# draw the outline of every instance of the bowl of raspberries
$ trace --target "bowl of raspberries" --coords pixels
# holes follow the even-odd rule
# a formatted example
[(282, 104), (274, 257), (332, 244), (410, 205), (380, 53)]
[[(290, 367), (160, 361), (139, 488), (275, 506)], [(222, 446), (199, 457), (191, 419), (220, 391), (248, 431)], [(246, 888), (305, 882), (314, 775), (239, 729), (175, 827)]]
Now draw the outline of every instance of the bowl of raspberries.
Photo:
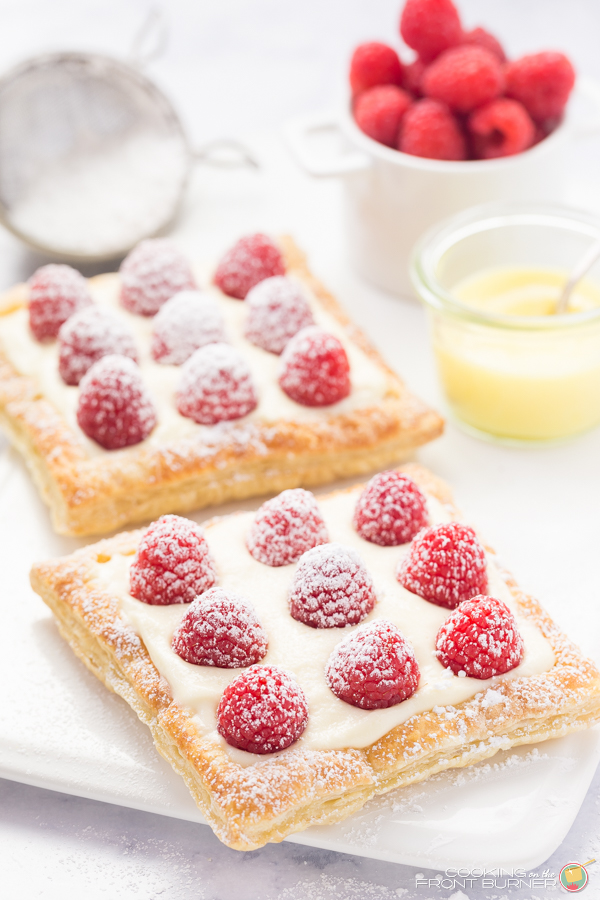
[(465, 30), (452, 0), (407, 0), (400, 16), (400, 35), (417, 56), (411, 63), (402, 62), (396, 50), (388, 44), (375, 41), (360, 44), (352, 55), (349, 74), (353, 118), (360, 131), (376, 142), (402, 153), (429, 159), (456, 161), (497, 159), (524, 152), (547, 138), (561, 124), (568, 100), (575, 83), (575, 71), (569, 59), (559, 51), (542, 51), (509, 61), (498, 39), (482, 27)]
[[(410, 254), (418, 238), (437, 222), (470, 207), (496, 201), (562, 203), (566, 198), (570, 145), (579, 128), (568, 102), (574, 89), (596, 108), (590, 122), (598, 121), (600, 86), (577, 77), (571, 61), (559, 50), (545, 50), (509, 60), (499, 40), (483, 27), (467, 28), (452, 0), (406, 0), (400, 13), (399, 34), (405, 44), (404, 60), (391, 44), (373, 40), (360, 44), (351, 55), (349, 70), (349, 103), (338, 115), (309, 117), (291, 124), (287, 132), (291, 150), (301, 165), (314, 176), (342, 175), (345, 186), (344, 224), (351, 263), (360, 276), (393, 294), (414, 296), (408, 273)], [(331, 128), (338, 136), (333, 155), (320, 154), (314, 133)], [(581, 133), (589, 133), (592, 126), (582, 123)]]

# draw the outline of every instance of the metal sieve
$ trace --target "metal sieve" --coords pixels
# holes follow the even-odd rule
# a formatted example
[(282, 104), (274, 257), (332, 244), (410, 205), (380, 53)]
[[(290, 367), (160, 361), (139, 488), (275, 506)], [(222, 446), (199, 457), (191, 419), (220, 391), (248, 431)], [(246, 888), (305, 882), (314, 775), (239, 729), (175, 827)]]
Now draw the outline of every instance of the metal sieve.
[[(236, 141), (215, 142), (194, 152), (171, 102), (139, 68), (160, 50), (142, 57), (141, 45), (154, 24), (154, 11), (138, 33), (132, 49), (132, 64), (103, 55), (73, 52), (45, 54), (31, 59), (15, 67), (0, 79), (0, 222), (35, 250), (71, 261), (97, 261), (124, 255), (140, 240), (160, 232), (172, 222), (178, 210), (194, 158), (222, 165), (256, 164)], [(164, 24), (159, 39), (165, 45)]]

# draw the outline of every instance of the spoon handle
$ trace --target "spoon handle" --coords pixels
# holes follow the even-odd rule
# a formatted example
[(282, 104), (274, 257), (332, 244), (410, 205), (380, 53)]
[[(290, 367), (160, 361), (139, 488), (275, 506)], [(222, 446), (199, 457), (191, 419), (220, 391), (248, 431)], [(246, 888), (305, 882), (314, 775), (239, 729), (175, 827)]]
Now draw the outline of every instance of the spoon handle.
[(600, 257), (600, 240), (597, 240), (591, 245), (572, 270), (566, 283), (555, 309), (555, 314), (562, 314), (566, 312), (568, 307), (570, 296), (575, 286)]

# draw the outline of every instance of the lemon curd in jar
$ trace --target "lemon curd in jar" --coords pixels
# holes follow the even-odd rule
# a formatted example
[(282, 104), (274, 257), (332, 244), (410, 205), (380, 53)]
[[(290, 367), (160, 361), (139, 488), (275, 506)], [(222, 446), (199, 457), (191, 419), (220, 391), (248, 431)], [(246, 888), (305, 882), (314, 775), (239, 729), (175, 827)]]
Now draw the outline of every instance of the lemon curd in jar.
[[(566, 269), (515, 267), (499, 267), (481, 270), (453, 285), (449, 291), (464, 309), (466, 316), (436, 317), (432, 320), (434, 348), (441, 380), (451, 409), (458, 418), (477, 431), (502, 439), (521, 441), (544, 441), (562, 439), (586, 431), (600, 422), (600, 318), (594, 315), (600, 308), (600, 286), (589, 280), (582, 280), (572, 293), (568, 313), (557, 317), (554, 310), (569, 273)], [(485, 314), (468, 317), (469, 309)]]

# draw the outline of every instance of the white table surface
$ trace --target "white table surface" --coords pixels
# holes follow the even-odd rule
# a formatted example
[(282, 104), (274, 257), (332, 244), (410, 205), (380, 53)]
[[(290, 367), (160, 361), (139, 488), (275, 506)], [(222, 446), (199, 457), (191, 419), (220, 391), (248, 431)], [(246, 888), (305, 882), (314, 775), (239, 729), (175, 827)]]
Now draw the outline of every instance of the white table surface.
[[(292, 231), (309, 253), (313, 265), (389, 359), (424, 398), (440, 406), (422, 312), (415, 303), (386, 296), (353, 278), (347, 266), (340, 233), (339, 184), (303, 180), (282, 152), (277, 139), (277, 126), (288, 116), (334, 107), (342, 100), (348, 53), (360, 40), (393, 38), (400, 3), (395, 0), (203, 0), (170, 0), (163, 4), (172, 25), (168, 53), (150, 71), (173, 97), (196, 144), (224, 135), (246, 139), (260, 157), (264, 169), (258, 173), (197, 170), (176, 236), (191, 254), (210, 257), (230, 228), (232, 235), (256, 228)], [(553, 896), (552, 892), (507, 887), (429, 888), (416, 886), (417, 869), (285, 843), (243, 855), (221, 845), (207, 827), (0, 780), (0, 883), (5, 897), (170, 898), (177, 900), (327, 900), (443, 899), (496, 900)], [(599, 485), (600, 431), (563, 447), (526, 451), (494, 447), (467, 437), (450, 425), (444, 438), (420, 452), (420, 459), (454, 486), (459, 503), (479, 525), (524, 586), (542, 598), (548, 609), (590, 655), (600, 661), (597, 495)], [(137, 0), (0, 0), (0, 69), (42, 49), (85, 48), (124, 54), (148, 4)], [(462, 0), (460, 7), (467, 24), (485, 24), (501, 38), (511, 55), (552, 47), (567, 51), (581, 72), (600, 78), (600, 4), (593, 0)], [(555, 873), (566, 863), (600, 856), (600, 776), (599, 772), (565, 841), (544, 866)], [(599, 139), (593, 139), (573, 151), (576, 200), (600, 212)], [(0, 288), (28, 275), (41, 261), (0, 231)], [(586, 898), (600, 898), (600, 866), (592, 867)]]

